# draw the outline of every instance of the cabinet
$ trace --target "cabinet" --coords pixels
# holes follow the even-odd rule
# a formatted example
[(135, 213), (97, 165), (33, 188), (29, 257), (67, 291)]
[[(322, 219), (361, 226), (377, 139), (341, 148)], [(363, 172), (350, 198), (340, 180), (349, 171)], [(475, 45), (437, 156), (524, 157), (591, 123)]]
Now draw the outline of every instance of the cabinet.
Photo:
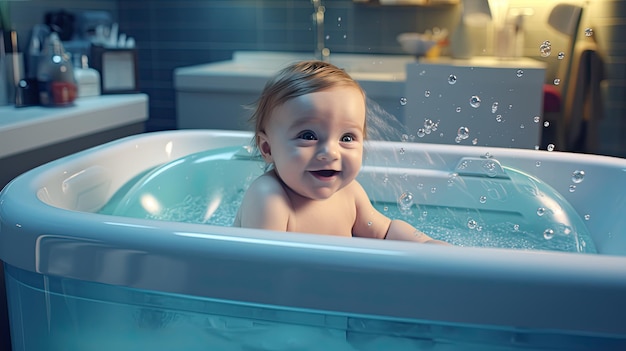
[(422, 142), (522, 148), (534, 148), (539, 145), (543, 126), (542, 111), (543, 87), (545, 76), (545, 64), (529, 58), (506, 60), (490, 57), (475, 57), (463, 60), (442, 58), (432, 60), (422, 59), (416, 62), (407, 64), (405, 94), (405, 123), (415, 142)]

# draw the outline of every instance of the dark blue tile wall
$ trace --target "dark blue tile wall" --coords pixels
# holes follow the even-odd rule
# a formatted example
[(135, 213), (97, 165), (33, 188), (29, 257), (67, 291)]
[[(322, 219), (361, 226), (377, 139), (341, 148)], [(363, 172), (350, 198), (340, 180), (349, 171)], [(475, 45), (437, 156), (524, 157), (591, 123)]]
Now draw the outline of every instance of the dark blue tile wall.
[[(127, 0), (118, 2), (120, 28), (137, 39), (140, 70), (140, 88), (150, 95), (150, 118), (147, 128), (151, 130), (175, 129), (175, 93), (173, 89), (173, 70), (178, 67), (230, 59), (235, 50), (251, 50), (313, 52), (314, 32), (312, 17), (313, 9), (310, 0), (144, 0)], [(451, 8), (384, 7), (352, 3), (352, 0), (326, 0), (326, 46), (333, 52), (379, 53), (402, 53), (395, 39), (398, 33), (409, 31), (421, 31), (446, 22)]]

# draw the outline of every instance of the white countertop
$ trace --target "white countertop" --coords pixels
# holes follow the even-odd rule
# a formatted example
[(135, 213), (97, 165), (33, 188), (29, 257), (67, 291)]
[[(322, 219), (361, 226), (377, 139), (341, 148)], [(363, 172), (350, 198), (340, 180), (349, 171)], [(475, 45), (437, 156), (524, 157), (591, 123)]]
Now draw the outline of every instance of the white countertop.
[(77, 99), (73, 106), (63, 107), (45, 107), (37, 106), (18, 108), (11, 106), (0, 106), (0, 158), (8, 156), (102, 131), (136, 123), (147, 120), (148, 116), (148, 96), (144, 94), (121, 94), (117, 95), (105, 95), (94, 97), (85, 97)]

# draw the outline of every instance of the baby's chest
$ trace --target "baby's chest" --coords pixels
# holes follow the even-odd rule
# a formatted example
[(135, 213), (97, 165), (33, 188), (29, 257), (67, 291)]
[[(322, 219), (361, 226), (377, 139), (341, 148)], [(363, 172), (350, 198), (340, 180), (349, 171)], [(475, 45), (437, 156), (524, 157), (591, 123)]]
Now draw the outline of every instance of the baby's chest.
[(354, 224), (356, 216), (356, 211), (354, 207), (345, 202), (331, 203), (320, 202), (306, 207), (297, 209), (293, 214), (293, 223), (296, 226), (295, 231), (301, 232), (323, 234), (345, 236), (352, 236), (352, 228)]

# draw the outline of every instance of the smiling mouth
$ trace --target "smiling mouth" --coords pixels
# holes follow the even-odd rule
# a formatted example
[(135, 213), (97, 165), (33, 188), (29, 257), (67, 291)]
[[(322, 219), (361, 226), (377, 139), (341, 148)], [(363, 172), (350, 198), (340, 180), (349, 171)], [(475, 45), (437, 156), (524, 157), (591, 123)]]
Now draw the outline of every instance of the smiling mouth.
[(319, 178), (329, 178), (334, 176), (339, 173), (339, 171), (331, 170), (319, 170), (317, 171), (311, 171), (312, 174)]

